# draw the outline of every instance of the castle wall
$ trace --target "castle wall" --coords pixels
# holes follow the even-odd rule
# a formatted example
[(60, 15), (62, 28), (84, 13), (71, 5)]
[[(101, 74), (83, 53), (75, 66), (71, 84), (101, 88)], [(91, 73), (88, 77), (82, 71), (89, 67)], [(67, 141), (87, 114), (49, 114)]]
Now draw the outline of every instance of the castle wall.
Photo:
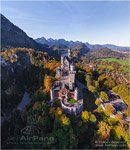
[(61, 105), (64, 111), (69, 114), (73, 114), (77, 115), (81, 113), (83, 109), (83, 104), (83, 100), (79, 100), (82, 101), (80, 104), (77, 104), (77, 102), (75, 106), (75, 103), (73, 106), (69, 105), (71, 106), (68, 106), (64, 104), (64, 99), (61, 100)]

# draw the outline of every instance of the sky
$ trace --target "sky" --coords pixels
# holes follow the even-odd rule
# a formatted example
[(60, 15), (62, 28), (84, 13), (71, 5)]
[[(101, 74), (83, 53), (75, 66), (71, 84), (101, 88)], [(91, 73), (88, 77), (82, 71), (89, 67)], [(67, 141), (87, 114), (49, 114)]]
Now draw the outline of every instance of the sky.
[(130, 46), (130, 5), (129, 1), (63, 1), (58, 1), (2, 1), (1, 13), (13, 23), (23, 30), (31, 37), (35, 39), (41, 37), (58, 39), (61, 38), (68, 40), (87, 42), (94, 44), (113, 44), (123, 46)]

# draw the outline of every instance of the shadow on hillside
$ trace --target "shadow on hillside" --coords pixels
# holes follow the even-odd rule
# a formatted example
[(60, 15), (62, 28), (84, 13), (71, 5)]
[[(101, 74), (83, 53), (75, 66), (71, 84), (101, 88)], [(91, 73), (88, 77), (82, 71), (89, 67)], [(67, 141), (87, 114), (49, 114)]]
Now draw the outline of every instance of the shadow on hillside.
[(92, 111), (96, 109), (97, 107), (95, 103), (96, 98), (95, 100), (93, 93), (91, 92), (87, 89), (83, 89), (83, 94), (84, 104), (84, 108), (88, 111)]

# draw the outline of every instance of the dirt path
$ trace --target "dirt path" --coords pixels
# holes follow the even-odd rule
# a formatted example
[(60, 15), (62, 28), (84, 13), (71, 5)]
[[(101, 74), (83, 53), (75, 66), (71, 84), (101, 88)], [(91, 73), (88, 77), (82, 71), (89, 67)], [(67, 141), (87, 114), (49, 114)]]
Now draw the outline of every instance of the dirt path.
[(21, 101), (17, 107), (18, 110), (23, 111), (27, 105), (31, 102), (30, 94), (25, 91), (25, 92)]

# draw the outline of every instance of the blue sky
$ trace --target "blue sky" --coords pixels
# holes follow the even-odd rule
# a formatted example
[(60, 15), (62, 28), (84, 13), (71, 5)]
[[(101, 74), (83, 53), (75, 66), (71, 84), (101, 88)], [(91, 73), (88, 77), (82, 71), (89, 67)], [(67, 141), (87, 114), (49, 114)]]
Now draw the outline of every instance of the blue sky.
[(41, 37), (58, 39), (59, 38), (64, 38), (67, 40), (72, 40), (76, 41), (77, 40), (94, 44), (98, 43), (99, 44), (103, 44), (108, 43), (125, 46), (130, 46), (130, 16), (129, 7), (130, 5), (128, 1), (81, 1), (52, 1), (48, 2), (38, 1), (14, 1), (8, 2), (10, 1), (3, 1), (1, 10), (3, 15), (16, 25), (25, 31), (30, 37), (35, 38)]

